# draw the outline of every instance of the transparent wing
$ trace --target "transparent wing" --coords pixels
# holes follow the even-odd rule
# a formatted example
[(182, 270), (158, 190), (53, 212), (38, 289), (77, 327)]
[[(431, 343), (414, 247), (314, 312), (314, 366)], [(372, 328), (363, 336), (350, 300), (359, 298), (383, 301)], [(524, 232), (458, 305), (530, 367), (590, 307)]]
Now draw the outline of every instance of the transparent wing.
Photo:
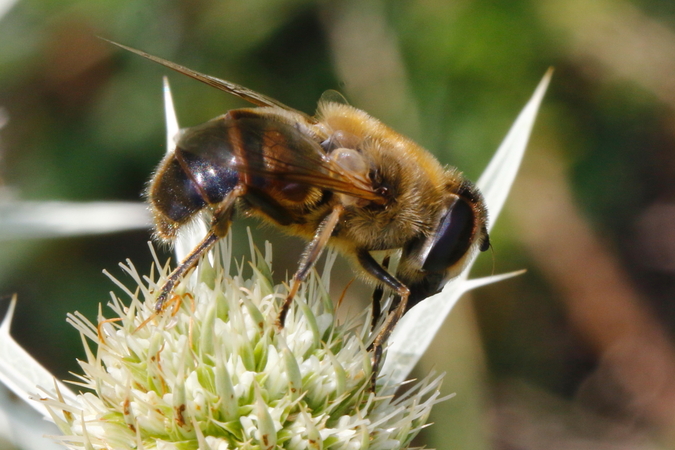
[[(230, 133), (234, 146), (240, 148), (242, 153), (235, 163), (236, 169), (240, 172), (291, 183), (299, 183), (325, 189), (382, 204), (386, 199), (374, 190), (370, 181), (361, 178), (343, 169), (328, 156), (320, 145), (293, 126), (283, 123), (274, 123), (272, 128), (263, 129), (252, 122), (250, 126), (243, 122), (236, 122), (236, 133)], [(262, 145), (246, 145), (247, 142), (260, 142)]]
[(323, 92), (319, 100), (318, 104), (325, 103), (336, 103), (340, 104), (349, 105), (349, 104), (345, 97), (339, 92), (335, 90), (330, 89)]
[(240, 85), (192, 70), (186, 67), (147, 53), (107, 39), (100, 38), (116, 46), (141, 56), (152, 61), (220, 90), (227, 92), (236, 96), (257, 106), (269, 106), (278, 107), (301, 115), (312, 123), (316, 123), (316, 119), (300, 111), (294, 109), (276, 100)]

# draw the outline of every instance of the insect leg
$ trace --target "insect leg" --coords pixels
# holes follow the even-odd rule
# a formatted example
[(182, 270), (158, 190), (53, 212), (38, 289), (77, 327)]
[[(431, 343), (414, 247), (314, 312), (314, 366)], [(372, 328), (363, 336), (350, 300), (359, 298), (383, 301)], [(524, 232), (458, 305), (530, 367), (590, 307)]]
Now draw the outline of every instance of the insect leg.
[[(374, 288), (372, 299), (372, 312), (371, 329), (374, 329), (381, 316), (381, 303), (383, 298), (384, 292), (383, 286), (379, 285)], [(390, 256), (387, 256), (383, 259), (382, 266), (384, 269), (388, 269), (390, 260)]]
[(372, 295), (372, 307), (371, 330), (374, 329), (381, 316), (381, 303), (383, 298), (384, 292), (384, 288), (378, 285), (375, 288)]
[(214, 212), (209, 231), (204, 238), (171, 273), (162, 287), (159, 295), (155, 304), (155, 312), (161, 313), (164, 305), (178, 282), (182, 277), (198, 263), (200, 259), (218, 240), (226, 235), (229, 229), (236, 199), (244, 194), (244, 188), (240, 186), (236, 186), (233, 190), (228, 193), (218, 206)]
[(319, 226), (312, 241), (308, 244), (299, 265), (298, 269), (294, 275), (292, 281), (291, 288), (282, 306), (277, 323), (278, 328), (283, 328), (286, 316), (293, 299), (299, 288), (301, 283), (306, 279), (310, 271), (318, 259), (325, 248), (329, 239), (339, 220), (340, 216), (344, 209), (340, 204), (334, 208), (330, 214), (325, 217)]
[(373, 387), (378, 373), (382, 355), (383, 347), (393, 330), (405, 311), (410, 293), (410, 289), (402, 283), (381, 266), (372, 256), (367, 250), (360, 250), (357, 255), (359, 263), (372, 276), (389, 287), (396, 293), (398, 297), (392, 305), (384, 322), (371, 346), (373, 352), (372, 363), (372, 381)]

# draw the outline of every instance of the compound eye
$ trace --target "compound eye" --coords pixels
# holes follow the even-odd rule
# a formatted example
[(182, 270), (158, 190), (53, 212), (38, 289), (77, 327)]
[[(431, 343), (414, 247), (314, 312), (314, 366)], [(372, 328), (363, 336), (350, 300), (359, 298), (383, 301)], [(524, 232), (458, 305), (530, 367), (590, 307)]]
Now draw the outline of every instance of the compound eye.
[(469, 203), (460, 197), (450, 208), (444, 216), (436, 233), (433, 244), (423, 265), (423, 269), (429, 272), (444, 272), (463, 258), (471, 246), (475, 223), (475, 218), (473, 210)]

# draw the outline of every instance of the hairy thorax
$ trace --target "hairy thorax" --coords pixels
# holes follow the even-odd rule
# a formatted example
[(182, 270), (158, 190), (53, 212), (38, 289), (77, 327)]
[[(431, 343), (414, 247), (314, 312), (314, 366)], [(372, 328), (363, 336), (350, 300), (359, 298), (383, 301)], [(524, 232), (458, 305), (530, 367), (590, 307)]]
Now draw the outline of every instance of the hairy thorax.
[(383, 205), (375, 204), (347, 206), (334, 235), (333, 242), (339, 246), (347, 245), (353, 248), (372, 250), (387, 250), (401, 247), (414, 236), (430, 233), (447, 194), (446, 187), (450, 174), (426, 151), (410, 140), (394, 131), (366, 113), (346, 105), (332, 103), (320, 109), (320, 114), (329, 134), (333, 136), (339, 136), (340, 145), (346, 145), (358, 151), (370, 168), (369, 176), (373, 189), (385, 191), (387, 200)]

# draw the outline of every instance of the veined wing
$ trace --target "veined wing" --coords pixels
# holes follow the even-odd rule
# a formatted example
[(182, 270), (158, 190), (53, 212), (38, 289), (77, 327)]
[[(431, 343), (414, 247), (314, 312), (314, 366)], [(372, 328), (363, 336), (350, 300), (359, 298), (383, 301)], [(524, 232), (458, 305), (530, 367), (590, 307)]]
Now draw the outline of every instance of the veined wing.
[(147, 53), (107, 39), (100, 38), (114, 45), (143, 57), (166, 67), (180, 73), (202, 82), (219, 90), (227, 92), (240, 98), (257, 106), (267, 106), (276, 107), (299, 114), (312, 123), (316, 123), (316, 119), (302, 112), (292, 108), (276, 100), (241, 85), (198, 72), (181, 65)]
[(341, 167), (334, 161), (329, 156), (318, 143), (307, 136), (297, 128), (287, 123), (252, 117), (237, 120), (229, 130), (229, 138), (234, 147), (240, 149), (236, 164), (237, 171), (266, 178), (308, 185), (348, 195), (381, 204), (387, 199), (374, 190), (370, 181)]

